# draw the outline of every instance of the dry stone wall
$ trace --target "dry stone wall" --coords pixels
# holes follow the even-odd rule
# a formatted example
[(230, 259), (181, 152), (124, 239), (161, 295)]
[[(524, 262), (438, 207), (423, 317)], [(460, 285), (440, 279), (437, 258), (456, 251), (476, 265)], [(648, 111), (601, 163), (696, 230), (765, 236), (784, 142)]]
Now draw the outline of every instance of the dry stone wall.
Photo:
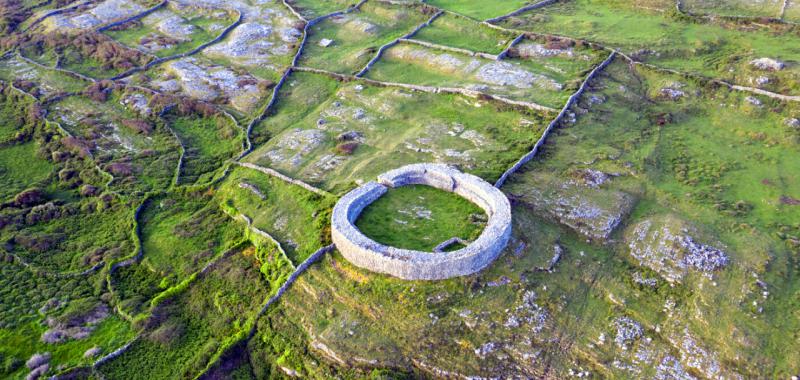
[[(435, 280), (472, 274), (486, 267), (500, 254), (507, 244), (511, 233), (511, 211), (509, 201), (501, 191), (476, 176), (466, 174), (446, 165), (438, 164), (412, 164), (381, 174), (376, 182), (370, 182), (346, 194), (334, 207), (332, 218), (332, 239), (338, 250), (354, 265), (377, 272), (409, 280)], [(388, 189), (413, 184), (423, 184), (460, 195), (482, 208), (489, 217), (487, 224), (479, 237), (466, 247), (452, 252), (436, 253), (402, 249), (381, 244), (367, 237), (356, 228), (354, 223), (364, 208), (386, 193)]]

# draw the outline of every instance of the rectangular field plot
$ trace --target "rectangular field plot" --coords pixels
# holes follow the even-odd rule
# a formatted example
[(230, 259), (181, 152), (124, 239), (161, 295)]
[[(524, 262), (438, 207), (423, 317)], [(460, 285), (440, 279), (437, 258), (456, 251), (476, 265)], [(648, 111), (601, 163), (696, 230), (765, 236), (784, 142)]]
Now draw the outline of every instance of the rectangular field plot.
[(683, 9), (691, 13), (708, 15), (723, 16), (756, 17), (779, 17), (784, 0), (765, 0), (759, 1), (737, 0), (683, 0)]
[(163, 278), (161, 283), (171, 286), (183, 281), (219, 255), (243, 240), (243, 226), (222, 211), (211, 196), (199, 193), (182, 193), (178, 192), (149, 200), (142, 209), (138, 218), (143, 256), (142, 263)]
[(447, 12), (436, 19), (428, 26), (423, 28), (413, 36), (414, 39), (437, 44), (491, 54), (498, 54), (516, 37), (514, 34), (494, 29), (469, 18)]
[(477, 20), (484, 20), (504, 15), (531, 3), (525, 0), (484, 0), (480, 1), (470, 0), (429, 0), (425, 2), (439, 8), (468, 16)]
[(325, 19), (310, 28), (305, 47), (299, 63), (301, 65), (349, 74), (353, 74), (361, 70), (374, 56), (377, 50), (383, 45), (410, 32), (419, 25), (427, 20), (431, 15), (425, 14), (422, 6), (402, 6), (367, 2), (358, 11)]
[(170, 185), (179, 159), (179, 144), (163, 123), (140, 113), (146, 112), (148, 97), (142, 93), (115, 91), (104, 101), (95, 101), (85, 96), (75, 96), (63, 99), (50, 107), (50, 118), (59, 124), (73, 136), (64, 140), (67, 147), (79, 155), (93, 158), (100, 167), (114, 177), (111, 185), (115, 190), (127, 193), (164, 189)]
[(399, 44), (387, 50), (379, 61), (367, 73), (368, 78), (390, 82), (397, 82), (440, 87), (455, 87), (468, 89), (515, 100), (535, 103), (556, 109), (561, 107), (566, 100), (576, 89), (581, 80), (591, 68), (605, 57), (605, 52), (572, 46), (567, 42), (549, 45), (531, 40), (525, 40), (510, 51), (510, 58), (499, 61), (425, 47), (410, 43)]
[(217, 261), (187, 286), (176, 290), (156, 305), (142, 327), (141, 335), (124, 353), (106, 362), (97, 369), (106, 379), (147, 379), (181, 377), (186, 378), (199, 377), (207, 366), (233, 344), (245, 338), (266, 298), (279, 287), (292, 267), (284, 261), (278, 264), (280, 258), (268, 256), (251, 245), (231, 252)]
[(481, 101), (456, 95), (433, 94), (388, 87), (376, 87), (355, 82), (341, 83), (322, 75), (298, 72), (292, 75), (282, 89), (274, 114), (253, 129), (256, 140), (270, 135), (269, 140), (248, 156), (247, 161), (276, 169), (285, 174), (330, 189), (345, 190), (357, 179), (368, 180), (389, 169), (416, 162), (438, 162), (458, 165), (464, 170), (491, 180), (497, 179), (503, 171), (531, 148), (551, 116), (529, 111), (518, 111), (497, 103)]
[(127, 46), (144, 51), (159, 57), (164, 57), (187, 52), (217, 37), (225, 28), (236, 20), (237, 14), (231, 11), (187, 6), (170, 2), (168, 7), (163, 8), (139, 20), (127, 23), (104, 32), (110, 37)]
[(216, 192), (218, 200), (231, 216), (236, 216), (240, 213), (250, 219), (254, 227), (269, 234), (277, 240), (290, 259), (297, 265), (321, 247), (329, 244), (328, 230), (330, 214), (334, 199), (315, 194), (298, 186), (292, 185), (253, 169), (238, 167), (231, 172)]
[[(668, 16), (664, 13), (614, 2), (593, 0), (578, 0), (569, 2), (561, 2), (513, 17), (503, 22), (503, 26), (544, 33), (552, 33), (596, 42), (612, 48), (617, 48), (639, 60), (667, 68), (727, 80), (745, 86), (755, 86), (784, 94), (800, 94), (800, 43), (800, 34), (790, 26), (775, 24), (765, 25), (743, 24), (717, 19), (706, 22), (694, 22)], [(757, 60), (764, 58), (779, 60), (783, 65), (761, 65)]]
[(286, 2), (295, 9), (304, 17), (309, 20), (335, 12), (339, 11), (343, 11), (357, 4), (359, 0), (289, 0)]
[(15, 55), (4, 60), (0, 61), (0, 80), (16, 83), (18, 87), (41, 98), (63, 92), (76, 92), (82, 90), (91, 83), (86, 81), (67, 75), (56, 70), (51, 70), (36, 66), (22, 59)]

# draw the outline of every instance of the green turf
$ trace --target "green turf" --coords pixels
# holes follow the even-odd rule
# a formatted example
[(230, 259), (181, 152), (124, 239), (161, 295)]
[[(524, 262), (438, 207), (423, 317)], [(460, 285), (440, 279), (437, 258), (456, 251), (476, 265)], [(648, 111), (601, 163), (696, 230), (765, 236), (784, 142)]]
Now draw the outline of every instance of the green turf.
[(481, 24), (477, 21), (450, 13), (445, 13), (414, 35), (414, 39), (468, 50), (493, 54), (499, 54), (516, 36), (511, 33), (496, 30)]
[(484, 2), (479, 2), (468, 0), (431, 0), (426, 3), (434, 6), (471, 17), (480, 21), (491, 18), (501, 16), (516, 10), (530, 3), (524, 0), (508, 0)]
[[(254, 141), (263, 141), (263, 136), (270, 136), (269, 140), (248, 156), (245, 160), (276, 169), (286, 174), (337, 192), (346, 190), (357, 179), (371, 179), (383, 172), (409, 163), (424, 162), (440, 162), (458, 165), (461, 169), (492, 181), (529, 149), (538, 138), (545, 123), (545, 116), (535, 112), (515, 110), (495, 104), (454, 95), (432, 94), (369, 86), (356, 83), (340, 83), (317, 74), (297, 73), (292, 75), (280, 92), (275, 114), (253, 129)], [(360, 133), (364, 140), (350, 153), (340, 150), (346, 139), (339, 135), (350, 131)], [(326, 119), (318, 128), (319, 119)]]
[[(786, 61), (796, 61), (800, 55), (795, 47), (800, 32), (789, 27), (773, 26), (774, 30), (755, 25), (750, 27), (730, 22), (702, 23), (676, 16), (670, 11), (659, 12), (644, 8), (637, 8), (628, 3), (610, 2), (598, 0), (579, 0), (555, 4), (503, 21), (503, 26), (538, 32), (562, 35), (594, 41), (632, 54), (647, 49), (659, 54), (642, 54), (640, 59), (663, 67), (732, 81), (744, 85), (753, 85), (751, 77), (766, 74), (762, 71), (754, 71), (748, 63), (755, 58), (768, 57)], [(800, 73), (795, 66), (779, 72), (770, 74), (774, 79), (764, 88), (777, 92), (797, 94), (800, 90), (797, 85)]]
[(144, 264), (158, 273), (166, 284), (175, 285), (203, 267), (207, 263), (239, 242), (242, 234), (241, 227), (217, 207), (211, 200), (210, 196), (197, 193), (174, 194), (149, 201), (139, 217)]
[(22, 144), (7, 146), (0, 148), (0, 180), (4, 185), (2, 190), (0, 190), (0, 199), (7, 199), (26, 189), (30, 185), (35, 184), (46, 179), (51, 173), (53, 169), (53, 165), (38, 155), (38, 145), (35, 141)]
[(468, 241), (475, 239), (481, 232), (485, 222), (486, 215), (478, 206), (455, 194), (423, 185), (410, 185), (390, 190), (380, 198), (365, 208), (355, 224), (365, 235), (381, 243), (394, 247), (431, 252), (437, 245), (455, 236)]
[(321, 197), (298, 186), (294, 186), (249, 168), (237, 168), (227, 177), (215, 194), (223, 208), (228, 208), (230, 213), (235, 214), (242, 213), (251, 219), (255, 227), (270, 234), (280, 242), (288, 257), (297, 265), (326, 243), (329, 239), (329, 215), (334, 199)]
[(251, 247), (233, 252), (218, 262), (186, 289), (161, 303), (153, 312), (154, 318), (146, 323), (143, 336), (125, 353), (101, 366), (99, 370), (106, 378), (143, 379), (171, 377), (193, 377), (202, 373), (211, 359), (215, 356), (246, 336), (257, 312), (268, 295), (277, 288), (278, 284), (264, 278), (259, 270), (262, 263), (267, 264), (267, 258), (261, 257), (255, 249)]
[[(422, 13), (420, 7), (395, 6), (384, 4), (368, 2), (356, 12), (334, 18), (328, 18), (314, 25), (309, 31), (309, 35), (299, 65), (319, 68), (340, 73), (353, 74), (361, 70), (374, 56), (376, 51), (383, 45), (410, 32), (418, 25), (426, 21), (431, 16)], [(333, 40), (332, 44), (327, 47), (319, 46), (323, 38)]]
[(220, 115), (207, 118), (202, 118), (198, 116), (188, 117), (171, 117), (167, 119), (168, 126), (176, 133), (184, 148), (183, 160), (180, 172), (179, 183), (200, 183), (209, 181), (223, 164), (225, 160), (233, 158), (241, 152), (242, 146), (242, 133), (231, 120)]

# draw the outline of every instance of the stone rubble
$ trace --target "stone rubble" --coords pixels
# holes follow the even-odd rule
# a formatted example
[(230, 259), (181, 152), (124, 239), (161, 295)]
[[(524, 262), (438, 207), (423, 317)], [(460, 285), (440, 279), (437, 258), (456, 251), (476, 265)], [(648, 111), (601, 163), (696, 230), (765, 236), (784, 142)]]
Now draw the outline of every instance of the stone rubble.
[(682, 221), (670, 216), (663, 218), (655, 218), (647, 219), (635, 225), (626, 238), (631, 255), (641, 264), (657, 272), (669, 282), (681, 282), (689, 268), (705, 273), (710, 273), (725, 267), (729, 264), (728, 255), (720, 249), (708, 245), (697, 243), (689, 233), (690, 228)]
[[(249, 74), (240, 74), (227, 67), (210, 64), (193, 57), (191, 57), (169, 62), (165, 67), (165, 72), (161, 81), (157, 80), (152, 82), (163, 91), (175, 90), (175, 84), (188, 96), (205, 101), (213, 101), (222, 96), (228, 99), (231, 105), (238, 110), (245, 112), (253, 109), (266, 92), (258, 86), (259, 80)], [(170, 78), (176, 81), (170, 82)]]
[(617, 346), (622, 349), (625, 350), (634, 342), (644, 336), (644, 330), (640, 324), (634, 320), (628, 317), (620, 317), (614, 320), (613, 324), (616, 329), (616, 333), (614, 341)]
[(668, 88), (663, 88), (658, 92), (661, 96), (670, 100), (677, 100), (685, 96), (686, 95), (684, 91), (678, 89), (672, 88), (666, 87)]
[(750, 65), (756, 68), (761, 70), (772, 71), (777, 71), (781, 70), (785, 68), (785, 63), (775, 59), (771, 58), (761, 57), (763, 58), (758, 58), (750, 61)]

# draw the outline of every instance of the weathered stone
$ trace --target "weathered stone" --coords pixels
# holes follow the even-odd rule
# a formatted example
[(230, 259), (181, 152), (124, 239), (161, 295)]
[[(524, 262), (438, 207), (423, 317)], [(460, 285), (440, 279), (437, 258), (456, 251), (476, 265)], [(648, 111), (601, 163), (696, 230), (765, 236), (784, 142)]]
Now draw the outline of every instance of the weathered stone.
[(520, 201), (530, 206), (534, 209), (545, 213), (554, 220), (571, 228), (589, 238), (603, 240), (607, 239), (630, 211), (635, 203), (635, 199), (632, 195), (619, 191), (599, 188), (599, 184), (593, 187), (589, 184), (596, 184), (599, 178), (594, 179), (584, 182), (583, 178), (579, 184), (575, 180), (565, 181), (549, 175), (537, 175), (522, 178), (525, 180), (508, 186), (508, 191)]
[(784, 63), (778, 60), (772, 58), (768, 58), (764, 57), (765, 58), (760, 58), (750, 61), (750, 65), (756, 68), (761, 70), (776, 71), (781, 70), (785, 67)]

